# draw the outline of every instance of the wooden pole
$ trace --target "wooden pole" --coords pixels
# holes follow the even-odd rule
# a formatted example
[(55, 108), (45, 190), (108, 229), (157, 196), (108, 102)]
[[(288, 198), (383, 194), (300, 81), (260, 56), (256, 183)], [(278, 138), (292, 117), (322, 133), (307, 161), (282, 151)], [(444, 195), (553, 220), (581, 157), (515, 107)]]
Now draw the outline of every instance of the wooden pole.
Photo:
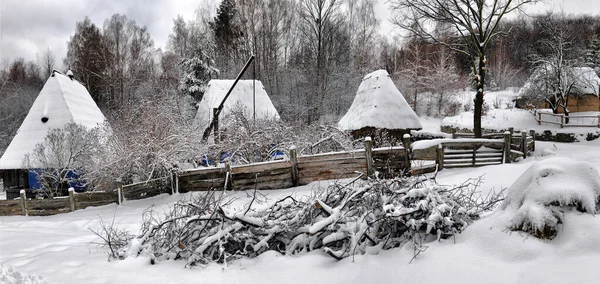
[(403, 145), (405, 149), (405, 155), (404, 159), (405, 165), (405, 172), (409, 172), (411, 168), (411, 157), (412, 153), (411, 138), (410, 134), (404, 134), (403, 137)]
[(507, 130), (504, 134), (504, 154), (504, 163), (511, 163), (510, 157), (510, 153), (511, 137), (512, 136), (510, 132), (508, 131)]
[(537, 132), (533, 129), (530, 130), (530, 135), (532, 138), (532, 152), (535, 152), (535, 144), (536, 136), (535, 138), (536, 133)]
[(23, 216), (27, 216), (26, 201), (26, 194), (25, 190), (20, 190), (20, 202)]
[(527, 133), (526, 131), (522, 131), (521, 133), (522, 143), (521, 143), (522, 145), (523, 159), (526, 159), (528, 153), (527, 144)]
[(121, 182), (117, 182), (117, 191), (118, 197), (117, 204), (120, 205), (122, 204), (123, 198), (123, 189), (122, 184)]
[(226, 171), (228, 174), (229, 178), (226, 179), (227, 184), (225, 184), (225, 188), (228, 190), (234, 189), (233, 188), (233, 180), (231, 166), (231, 162), (229, 156), (225, 161), (225, 167)]
[(476, 163), (476, 155), (477, 147), (475, 146), (473, 147), (472, 162), (472, 166), (474, 167)]
[(367, 174), (366, 178), (370, 176), (374, 173), (373, 168), (372, 148), (372, 141), (371, 137), (365, 137), (364, 141), (365, 153), (366, 160), (367, 166)]
[(214, 139), (215, 143), (218, 143), (220, 141), (219, 132), (219, 116), (218, 118), (219, 113), (219, 109), (217, 108), (213, 108), (213, 118), (214, 126), (213, 124), (214, 134)]
[(291, 145), (290, 150), (290, 155), (291, 169), (291, 173), (293, 186), (298, 186), (299, 184), (299, 175), (298, 170), (297, 155), (297, 151), (296, 146)]
[(454, 128), (452, 128), (452, 139), (456, 139), (456, 134), (457, 130)]
[(70, 210), (71, 212), (75, 211), (76, 206), (75, 206), (74, 189), (75, 188), (71, 187), (68, 190), (69, 196)]
[(538, 125), (541, 125), (541, 114), (542, 116), (541, 112), (536, 111), (538, 116)]
[(439, 171), (443, 170), (444, 166), (444, 148), (442, 144), (439, 144), (437, 149), (436, 150), (437, 157), (438, 169)]
[(564, 114), (561, 114), (560, 118), (561, 122), (560, 123), (560, 127), (563, 128), (564, 126)]

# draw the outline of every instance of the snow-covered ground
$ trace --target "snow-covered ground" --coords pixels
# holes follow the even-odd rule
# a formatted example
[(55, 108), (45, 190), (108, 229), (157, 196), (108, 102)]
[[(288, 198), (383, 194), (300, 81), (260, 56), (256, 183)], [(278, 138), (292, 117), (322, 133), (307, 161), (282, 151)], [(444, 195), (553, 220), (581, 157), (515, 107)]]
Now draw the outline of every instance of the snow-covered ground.
[[(412, 249), (408, 247), (382, 252), (378, 255), (367, 255), (336, 261), (319, 251), (296, 257), (284, 256), (271, 252), (254, 259), (238, 260), (226, 266), (213, 264), (206, 268), (186, 269), (182, 261), (169, 261), (152, 265), (147, 258), (137, 258), (108, 262), (106, 251), (89, 244), (99, 240), (87, 228), (98, 228), (101, 218), (107, 221), (114, 219), (116, 225), (135, 231), (139, 228), (142, 211), (153, 204), (161, 211), (178, 199), (190, 196), (186, 194), (179, 196), (164, 195), (144, 200), (126, 202), (123, 206), (110, 205), (82, 210), (71, 213), (47, 217), (0, 217), (0, 262), (4, 271), (23, 276), (38, 275), (50, 283), (232, 283), (374, 283), (381, 282), (422, 283), (597, 283), (595, 271), (600, 255), (600, 220), (588, 214), (576, 213), (565, 215), (565, 225), (553, 241), (541, 241), (523, 233), (511, 232), (506, 229), (507, 219), (503, 214), (493, 214), (474, 223), (455, 239), (430, 243), (428, 250), (411, 263)], [(518, 163), (465, 169), (446, 169), (438, 174), (437, 180), (444, 184), (458, 184), (469, 178), (484, 175), (481, 190), (485, 192), (509, 187), (522, 173), (536, 161), (542, 161), (550, 156), (560, 156), (590, 162), (596, 169), (600, 169), (600, 141), (566, 144), (538, 142), (536, 156)], [(317, 184), (297, 188), (262, 192), (273, 199), (293, 191), (304, 196)], [(9, 282), (9, 276), (4, 275), (1, 283), (29, 283), (25, 282)], [(245, 193), (238, 191), (239, 202), (247, 198)]]
[[(550, 241), (539, 240), (527, 234), (508, 230), (512, 217), (500, 209), (475, 222), (456, 238), (428, 244), (428, 249), (411, 262), (413, 252), (410, 246), (382, 252), (377, 255), (364, 255), (337, 261), (318, 250), (301, 256), (286, 256), (268, 252), (255, 259), (241, 259), (225, 265), (212, 264), (205, 268), (185, 269), (183, 261), (168, 261), (151, 265), (149, 259), (143, 257), (109, 261), (105, 250), (90, 243), (100, 241), (88, 228), (99, 228), (101, 219), (114, 222), (116, 226), (136, 232), (140, 227), (142, 212), (152, 205), (158, 210), (166, 210), (169, 205), (181, 198), (189, 198), (192, 193), (178, 195), (162, 195), (148, 199), (85, 209), (70, 213), (46, 217), (0, 217), (0, 283), (262, 283), (517, 283), (598, 283), (596, 268), (600, 262), (600, 220), (592, 215), (573, 211), (564, 214), (564, 223), (556, 238)], [(442, 184), (459, 184), (470, 178), (482, 176), (481, 190), (483, 194), (509, 187), (531, 166), (562, 161), (551, 157), (566, 157), (579, 161), (589, 162), (596, 170), (600, 170), (600, 140), (566, 144), (547, 142), (537, 142), (534, 156), (516, 163), (464, 169), (446, 169), (438, 173), (437, 181)], [(291, 193), (303, 197), (319, 185), (326, 186), (326, 181), (296, 188), (261, 192), (272, 200)], [(425, 131), (438, 132), (441, 120), (428, 118), (421, 120)], [(250, 197), (244, 192), (233, 192), (237, 200), (232, 206), (240, 206)], [(506, 110), (498, 120), (510, 119), (513, 115), (512, 110)]]

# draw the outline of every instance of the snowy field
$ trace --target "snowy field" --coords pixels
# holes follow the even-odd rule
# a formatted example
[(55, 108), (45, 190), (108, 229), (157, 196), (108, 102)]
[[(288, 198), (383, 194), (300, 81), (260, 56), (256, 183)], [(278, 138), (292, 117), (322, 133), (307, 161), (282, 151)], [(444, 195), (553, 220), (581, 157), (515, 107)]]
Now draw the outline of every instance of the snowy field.
[[(337, 261), (319, 251), (296, 257), (279, 255), (273, 252), (266, 253), (255, 259), (238, 260), (226, 266), (213, 264), (206, 268), (186, 269), (182, 261), (169, 261), (151, 265), (147, 258), (130, 258), (125, 260), (108, 262), (106, 251), (89, 244), (98, 240), (87, 228), (98, 228), (101, 218), (107, 221), (114, 219), (117, 226), (125, 227), (135, 232), (140, 226), (141, 213), (149, 206), (156, 206), (160, 211), (180, 198), (187, 198), (189, 194), (177, 196), (163, 195), (145, 200), (127, 202), (122, 206), (108, 205), (50, 217), (0, 217), (0, 262), (2, 266), (0, 283), (257, 283), (378, 283), (382, 282), (415, 283), (597, 283), (596, 269), (600, 255), (600, 221), (592, 215), (575, 213), (565, 215), (565, 225), (553, 241), (541, 241), (526, 234), (507, 231), (507, 214), (494, 213), (474, 223), (454, 239), (430, 243), (427, 251), (410, 264), (413, 249), (406, 247), (382, 252), (378, 255), (364, 255)], [(600, 169), (600, 141), (566, 144), (538, 142), (536, 156), (518, 163), (465, 169), (448, 169), (439, 173), (437, 180), (443, 184), (458, 184), (469, 178), (483, 175), (484, 180), (481, 188), (483, 192), (509, 187), (523, 172), (535, 162), (555, 156), (590, 162), (596, 169)], [(284, 190), (262, 192), (272, 199), (293, 192), (299, 196), (305, 195), (318, 184)], [(236, 192), (239, 203), (248, 198), (244, 192)]]

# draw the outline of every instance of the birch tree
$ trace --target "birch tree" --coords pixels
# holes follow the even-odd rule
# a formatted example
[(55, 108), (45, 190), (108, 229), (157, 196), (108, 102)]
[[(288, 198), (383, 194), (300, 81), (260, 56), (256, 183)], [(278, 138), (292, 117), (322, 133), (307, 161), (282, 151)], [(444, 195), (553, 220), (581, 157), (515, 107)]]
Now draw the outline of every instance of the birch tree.
[[(498, 28), (500, 23), (506, 15), (519, 9), (538, 0), (390, 0), (390, 6), (392, 10), (392, 20), (394, 24), (426, 40), (441, 44), (469, 58), (473, 75), (473, 82), (477, 90), (475, 98), (474, 119), (474, 131), (475, 137), (481, 137), (482, 132), (481, 125), (481, 120), (484, 98), (484, 91), (487, 69), (487, 56), (490, 42), (500, 34)], [(441, 23), (450, 32), (455, 36), (450, 38), (440, 37), (438, 33), (434, 33), (434, 26)]]

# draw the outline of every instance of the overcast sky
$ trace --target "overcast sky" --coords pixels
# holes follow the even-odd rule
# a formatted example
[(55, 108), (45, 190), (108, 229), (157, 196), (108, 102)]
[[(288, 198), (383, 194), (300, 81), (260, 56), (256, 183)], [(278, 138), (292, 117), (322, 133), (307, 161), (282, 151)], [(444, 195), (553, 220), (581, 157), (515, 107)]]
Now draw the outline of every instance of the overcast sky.
[[(104, 20), (116, 13), (126, 14), (129, 19), (135, 20), (138, 25), (147, 25), (156, 47), (164, 48), (173, 24), (173, 20), (179, 13), (186, 19), (193, 19), (194, 11), (201, 5), (205, 5), (218, 0), (0, 0), (0, 55), (1, 63), (5, 64), (15, 58), (22, 57), (28, 60), (36, 60), (36, 54), (42, 54), (48, 47), (56, 56), (57, 64), (62, 65), (62, 60), (66, 55), (66, 46), (70, 36), (74, 33), (75, 23), (87, 16), (98, 26), (102, 27)], [(544, 4), (539, 4), (530, 11), (535, 12), (551, 10), (569, 13), (583, 13), (600, 15), (600, 0), (545, 0)], [(387, 9), (386, 0), (377, 0), (376, 12), (381, 19), (382, 29), (387, 35), (393, 27), (388, 21), (389, 13)]]

